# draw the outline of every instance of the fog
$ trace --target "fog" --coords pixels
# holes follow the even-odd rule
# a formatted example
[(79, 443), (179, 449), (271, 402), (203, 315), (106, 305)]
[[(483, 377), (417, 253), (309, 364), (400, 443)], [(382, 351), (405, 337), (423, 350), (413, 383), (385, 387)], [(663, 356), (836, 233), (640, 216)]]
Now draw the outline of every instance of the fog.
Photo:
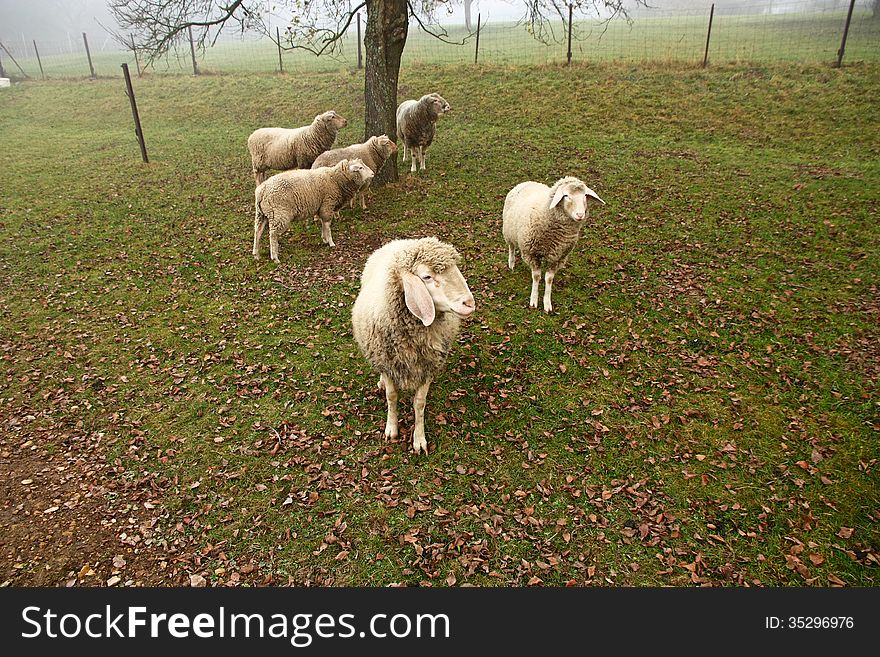
[[(99, 49), (111, 41), (109, 32), (118, 29), (105, 0), (0, 0), (0, 41), (9, 46), (21, 47), (31, 40), (60, 42), (81, 39), (81, 32), (87, 32), (91, 43)], [(737, 13), (783, 13), (820, 10), (844, 10), (849, 0), (715, 0), (716, 14)], [(516, 21), (524, 16), (526, 7), (524, 0), (475, 0), (472, 5), (472, 21), (476, 24), (477, 14), (481, 14), (483, 23)], [(641, 7), (633, 0), (627, 0), (626, 6), (634, 18), (671, 12), (707, 13), (712, 0), (649, 0), (650, 8)], [(461, 0), (452, 0), (452, 6), (447, 3), (438, 6), (433, 17), (442, 25), (459, 25), (465, 23), (465, 14)], [(283, 27), (289, 19), (289, 15), (278, 12), (267, 17), (271, 26)], [(609, 12), (601, 8), (587, 14), (596, 17), (607, 17)], [(268, 1), (262, 3), (266, 10), (273, 5), (284, 5), (284, 0)], [(863, 6), (870, 4), (871, 0), (858, 0), (857, 4)]]

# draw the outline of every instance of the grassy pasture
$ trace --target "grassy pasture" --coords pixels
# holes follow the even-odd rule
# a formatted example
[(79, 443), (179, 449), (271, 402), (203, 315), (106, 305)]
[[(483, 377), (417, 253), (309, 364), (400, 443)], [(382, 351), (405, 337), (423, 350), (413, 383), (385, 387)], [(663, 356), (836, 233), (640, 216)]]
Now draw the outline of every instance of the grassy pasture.
[[(695, 585), (877, 585), (880, 544), (878, 468), (880, 114), (878, 66), (649, 67), (603, 64), (572, 67), (415, 66), (404, 69), (402, 98), (438, 89), (451, 103), (423, 173), (372, 193), (367, 211), (350, 211), (334, 225), (335, 251), (322, 246), (316, 225), (294, 227), (281, 244), (281, 266), (251, 258), (253, 188), (244, 141), (255, 126), (302, 124), (330, 106), (351, 120), (339, 141), (359, 141), (363, 128), (362, 79), (348, 72), (273, 75), (155, 76), (135, 82), (152, 163), (141, 165), (120, 80), (31, 82), (0, 93), (0, 232), (0, 474), (0, 579), (11, 584), (185, 584), (196, 574), (215, 584), (258, 584)], [(413, 417), (409, 397), (402, 398), (401, 440), (383, 441), (384, 401), (351, 338), (349, 313), (367, 253), (391, 238), (434, 234), (458, 246), (478, 307), (427, 401), (428, 457), (413, 457), (408, 448)], [(521, 180), (552, 181), (565, 174), (579, 175), (605, 199), (555, 284), (552, 316), (527, 309), (529, 275), (522, 265), (508, 272), (499, 221), (504, 194)]]

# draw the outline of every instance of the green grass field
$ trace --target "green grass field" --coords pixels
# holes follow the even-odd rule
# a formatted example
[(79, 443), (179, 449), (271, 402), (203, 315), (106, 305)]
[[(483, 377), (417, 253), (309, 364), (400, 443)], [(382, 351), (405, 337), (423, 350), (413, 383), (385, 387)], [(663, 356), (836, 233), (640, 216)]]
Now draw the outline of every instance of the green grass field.
[[(846, 12), (824, 12), (735, 16), (719, 15), (714, 18), (709, 54), (711, 63), (754, 62), (832, 63), (837, 59)], [(608, 23), (586, 20), (574, 22), (573, 60), (577, 62), (703, 62), (709, 13), (659, 13), (655, 17), (639, 16), (630, 22), (618, 18)], [(535, 39), (524, 26), (491, 20), (481, 29), (479, 61), (486, 64), (546, 64), (567, 61), (566, 27), (560, 22), (551, 23), (547, 43)], [(200, 72), (269, 72), (278, 70), (278, 51), (270, 39), (235, 39), (226, 34), (219, 43), (196, 54)], [(447, 27), (449, 44), (431, 37), (414, 25), (410, 29), (402, 65), (429, 64), (465, 64), (474, 61), (475, 39), (461, 26)], [(353, 30), (345, 37), (342, 51), (332, 56), (317, 57), (300, 49), (285, 52), (282, 57), (286, 72), (333, 72), (357, 67), (357, 33)], [(880, 61), (880, 21), (872, 20), (866, 10), (855, 11), (846, 49), (846, 62)], [(88, 61), (82, 43), (39, 45), (43, 49), (43, 70), (48, 77), (83, 77), (89, 75)], [(119, 52), (112, 41), (104, 51), (92, 43), (93, 64), (98, 76), (120, 76), (120, 64), (126, 61), (134, 72), (136, 63), (131, 52)], [(153, 64), (152, 73), (192, 73), (192, 65), (188, 42), (171, 55)], [(19, 48), (18, 62), (31, 77), (40, 78), (39, 65), (30, 45), (10, 44)], [(20, 72), (7, 60), (8, 73), (18, 76)]]
[[(266, 125), (300, 125), (331, 106), (350, 120), (339, 142), (359, 141), (363, 131), (362, 78), (348, 73), (156, 76), (135, 82), (151, 163), (141, 164), (126, 97), (118, 79), (24, 83), (0, 94), (0, 149), (4, 160), (0, 206), (0, 462), (4, 479), (0, 501), (0, 580), (17, 585), (103, 582), (185, 584), (194, 573), (214, 584), (451, 585), (878, 585), (880, 408), (880, 250), (880, 68), (876, 65), (657, 67), (598, 64), (571, 67), (409, 66), (402, 77), (402, 99), (437, 90), (453, 105), (429, 153), (427, 172), (372, 192), (367, 211), (349, 211), (333, 226), (337, 249), (322, 247), (316, 225), (295, 226), (281, 242), (281, 265), (251, 259), (253, 187), (244, 141), (252, 129)], [(435, 235), (457, 246), (478, 307), (427, 401), (428, 457), (410, 453), (411, 398), (403, 397), (400, 441), (383, 441), (384, 401), (350, 334), (350, 311), (368, 252), (394, 237)], [(505, 193), (523, 179), (552, 182), (566, 173), (579, 176), (605, 199), (555, 284), (553, 315), (527, 309), (529, 274), (522, 265), (508, 272), (500, 216)]]

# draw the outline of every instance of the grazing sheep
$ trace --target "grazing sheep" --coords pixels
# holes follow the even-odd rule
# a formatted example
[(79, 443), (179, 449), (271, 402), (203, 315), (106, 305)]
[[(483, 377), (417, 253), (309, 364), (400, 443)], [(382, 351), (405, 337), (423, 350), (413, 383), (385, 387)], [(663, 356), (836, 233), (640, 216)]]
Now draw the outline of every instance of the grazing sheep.
[(560, 179), (551, 187), (532, 181), (520, 183), (507, 194), (503, 210), (503, 236), (509, 250), (508, 263), (510, 269), (514, 269), (516, 249), (520, 251), (522, 258), (532, 271), (532, 282), (530, 307), (537, 308), (542, 265), (545, 270), (545, 288), (543, 303), (545, 312), (552, 312), (551, 291), (556, 271), (562, 267), (578, 239), (581, 229), (589, 215), (590, 204), (605, 202), (579, 179), (570, 176)]
[(399, 105), (396, 113), (397, 133), (404, 146), (403, 160), (406, 161), (406, 150), (408, 146), (411, 150), (410, 154), (412, 161), (411, 172), (416, 172), (417, 158), (420, 163), (420, 170), (425, 171), (425, 164), (426, 150), (432, 143), (435, 133), (435, 125), (438, 117), (451, 110), (449, 103), (437, 93), (423, 95), (419, 100), (406, 100)]
[(321, 231), (322, 240), (334, 248), (330, 225), (330, 221), (337, 210), (352, 199), (364, 183), (373, 178), (373, 172), (359, 159), (341, 161), (334, 166), (303, 170), (291, 170), (274, 175), (256, 188), (253, 257), (259, 260), (259, 244), (263, 232), (268, 225), (271, 259), (278, 264), (278, 237), (286, 231), (293, 220), (316, 218), (322, 222)]
[[(312, 169), (322, 166), (332, 166), (342, 159), (360, 158), (374, 173), (378, 173), (388, 158), (398, 151), (397, 146), (387, 135), (370, 137), (366, 142), (352, 145), (348, 147), (326, 151), (319, 156), (312, 165)], [(368, 180), (361, 189), (358, 195), (360, 199), (362, 209), (366, 209), (365, 194), (369, 185)], [(354, 207), (354, 197), (351, 201), (351, 207)]]
[(267, 170), (308, 169), (319, 155), (327, 150), (333, 145), (339, 129), (348, 125), (345, 119), (332, 110), (316, 116), (310, 125), (292, 129), (280, 128), (261, 128), (254, 131), (248, 138), (248, 147), (252, 161), (252, 166), (256, 185), (262, 184), (268, 177)]
[(440, 372), (458, 333), (461, 318), (471, 315), (475, 308), (474, 298), (458, 266), (460, 255), (450, 244), (431, 238), (395, 240), (378, 249), (368, 258), (361, 277), (361, 289), (352, 309), (353, 336), (368, 361), (380, 373), (379, 388), (384, 389), (387, 403), (387, 419), (384, 436), (394, 439), (398, 436), (397, 400), (399, 390), (414, 390), (415, 423), (412, 444), (415, 452), (427, 452), (424, 424), (424, 413), (428, 391), (433, 378)]

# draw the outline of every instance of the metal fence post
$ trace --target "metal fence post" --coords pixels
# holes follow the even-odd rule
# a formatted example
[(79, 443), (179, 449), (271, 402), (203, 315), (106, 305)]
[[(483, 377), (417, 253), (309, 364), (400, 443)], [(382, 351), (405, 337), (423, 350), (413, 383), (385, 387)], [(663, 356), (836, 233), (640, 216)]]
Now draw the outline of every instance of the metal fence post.
[(89, 65), (90, 71), (90, 75), (91, 79), (96, 79), (96, 75), (91, 56), (86, 34), (84, 31), (82, 34), (84, 43)]
[(573, 9), (573, 5), (569, 4), (569, 13), (568, 36), (567, 65), (567, 66), (571, 66), (572, 54), (571, 42), (572, 40), (572, 31)]
[(283, 72), (283, 64), (281, 47), (280, 40), (280, 30), (278, 26), (276, 26), (276, 37), (278, 50), (279, 72)]
[(840, 48), (838, 51), (838, 56), (835, 67), (839, 69), (842, 65), (848, 33), (855, 2), (855, 0), (851, 0), (849, 6)]
[(131, 36), (131, 46), (135, 60), (138, 77), (141, 77), (141, 68), (139, 62), (138, 54), (135, 39), (133, 34), (129, 36)]
[(42, 79), (45, 80), (45, 75), (37, 45), (35, 40), (33, 40), (33, 44), (36, 56), (41, 73)]
[(191, 54), (193, 69), (193, 74), (198, 75), (199, 73), (196, 60), (193, 38), (192, 33), (191, 26), (187, 26)]
[(139, 142), (142, 158), (145, 163), (149, 162), (146, 148), (133, 89), (127, 63), (123, 63), (121, 66), (123, 70), (127, 92), (130, 102), (133, 117), (135, 125), (135, 132)]
[(702, 65), (703, 68), (707, 67), (709, 47), (713, 20), (714, 10), (714, 3), (711, 5), (707, 36), (705, 50), (704, 55), (704, 59)]
[(359, 69), (363, 68), (362, 57), (362, 49), (361, 26), (361, 19), (359, 11), (357, 14), (357, 36), (358, 58), (358, 63), (357, 68)]
[(474, 61), (476, 65), (478, 61), (479, 45), (481, 24), (481, 15), (482, 14), (478, 13), (478, 23), (476, 33), (476, 37), (475, 56)]

